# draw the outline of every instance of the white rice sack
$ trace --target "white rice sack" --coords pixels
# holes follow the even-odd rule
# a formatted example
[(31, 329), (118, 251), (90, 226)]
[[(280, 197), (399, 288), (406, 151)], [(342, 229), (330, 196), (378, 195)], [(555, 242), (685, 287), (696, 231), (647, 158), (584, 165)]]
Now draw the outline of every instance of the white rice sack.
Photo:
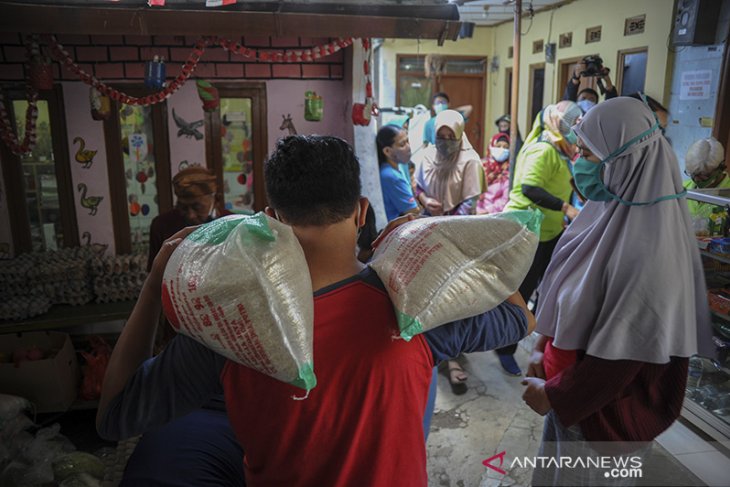
[(481, 314), (495, 307), (518, 290), (532, 263), (539, 240), (539, 229), (542, 213), (532, 210), (522, 210), (490, 215), (437, 217), (417, 219), (396, 228), (378, 247), (370, 264), (383, 282), (396, 310), (401, 336), (408, 341), (416, 334), (453, 321)]
[(313, 295), (310, 276), (303, 251), (291, 228), (261, 213), (251, 216), (232, 215), (218, 219), (199, 228), (182, 241), (171, 256), (164, 273), (163, 288), (163, 308), (168, 319), (177, 331), (192, 338), (225, 357), (275, 378), (309, 391), (317, 384), (313, 369)]

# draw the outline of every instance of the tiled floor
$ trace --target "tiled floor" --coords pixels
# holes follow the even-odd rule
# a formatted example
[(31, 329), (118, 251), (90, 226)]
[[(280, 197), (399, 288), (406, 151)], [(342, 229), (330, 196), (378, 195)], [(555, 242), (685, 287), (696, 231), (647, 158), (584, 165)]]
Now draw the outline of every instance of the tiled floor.
[[(451, 391), (445, 373), (440, 373), (436, 409), (428, 442), (428, 459), (429, 487), (459, 487), (530, 486), (531, 468), (509, 468), (515, 458), (530, 457), (537, 454), (544, 420), (523, 404), (521, 397), (523, 387), (518, 377), (512, 377), (503, 373), (495, 353), (473, 353), (459, 360), (469, 373), (469, 390), (465, 395), (455, 396)], [(643, 467), (644, 478), (636, 485), (730, 485), (730, 459), (716, 450), (680, 423), (676, 423), (654, 443), (652, 454)], [(502, 474), (483, 465), (483, 460), (505, 451), (503, 467), (506, 473)], [(518, 362), (525, 365), (528, 354), (521, 346), (517, 353)], [(499, 467), (499, 458), (489, 462)]]

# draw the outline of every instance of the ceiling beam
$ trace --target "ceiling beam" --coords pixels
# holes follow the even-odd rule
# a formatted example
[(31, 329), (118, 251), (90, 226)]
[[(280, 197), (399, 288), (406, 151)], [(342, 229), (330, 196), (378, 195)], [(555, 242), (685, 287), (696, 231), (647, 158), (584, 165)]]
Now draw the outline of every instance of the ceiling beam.
[(462, 23), (457, 20), (426, 19), (412, 17), (351, 15), (336, 13), (312, 13), (272, 11), (237, 11), (172, 9), (158, 8), (116, 8), (112, 6), (83, 7), (17, 3), (0, 1), (0, 32), (107, 35), (182, 35), (259, 36), (344, 37), (383, 37), (388, 38), (457, 39)]

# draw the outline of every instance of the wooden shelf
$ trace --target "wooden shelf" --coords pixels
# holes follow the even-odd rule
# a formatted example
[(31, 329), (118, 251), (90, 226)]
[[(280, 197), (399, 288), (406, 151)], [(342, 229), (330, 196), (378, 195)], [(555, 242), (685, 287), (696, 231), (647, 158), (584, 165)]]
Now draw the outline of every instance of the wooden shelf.
[(24, 320), (14, 321), (0, 321), (0, 334), (68, 328), (85, 324), (127, 319), (136, 301), (125, 301), (112, 303), (95, 303), (78, 306), (64, 305), (55, 305), (45, 314)]

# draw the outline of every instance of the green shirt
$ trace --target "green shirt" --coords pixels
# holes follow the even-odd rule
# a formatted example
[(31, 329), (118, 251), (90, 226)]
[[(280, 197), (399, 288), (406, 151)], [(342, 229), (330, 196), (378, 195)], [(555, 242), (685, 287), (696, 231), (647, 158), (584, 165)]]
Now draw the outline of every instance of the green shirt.
[[(687, 198), (688, 207), (690, 214), (693, 219), (702, 217), (707, 218), (711, 217), (712, 210), (717, 206), (707, 203), (701, 203)], [(715, 188), (730, 188), (730, 176), (726, 175), (724, 178)], [(691, 190), (698, 189), (696, 184), (692, 179), (688, 179), (683, 184), (686, 189)]]
[(509, 200), (504, 210), (522, 210), (530, 208), (539, 209), (544, 215), (540, 233), (540, 241), (544, 242), (554, 239), (564, 230), (564, 215), (562, 211), (551, 210), (537, 205), (521, 192), (523, 184), (542, 188), (552, 195), (564, 201), (570, 201), (572, 187), (570, 183), (572, 176), (567, 162), (559, 154), (558, 150), (548, 143), (537, 142), (523, 148), (518, 156), (516, 163), (514, 181)]

